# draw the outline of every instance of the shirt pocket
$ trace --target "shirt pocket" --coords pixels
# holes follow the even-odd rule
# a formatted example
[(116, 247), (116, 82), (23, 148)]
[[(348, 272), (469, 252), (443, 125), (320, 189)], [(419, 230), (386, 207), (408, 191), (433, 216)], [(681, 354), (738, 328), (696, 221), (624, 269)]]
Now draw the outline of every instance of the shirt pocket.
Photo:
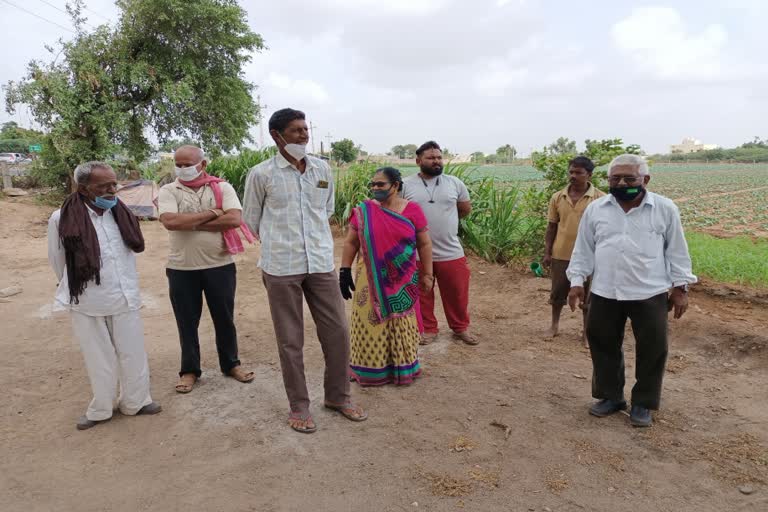
[(663, 255), (663, 233), (659, 230), (652, 227), (644, 227), (639, 229), (635, 232), (638, 254), (646, 258), (654, 259)]
[(328, 188), (313, 187), (310, 191), (309, 196), (310, 204), (315, 208), (325, 208), (330, 193)]

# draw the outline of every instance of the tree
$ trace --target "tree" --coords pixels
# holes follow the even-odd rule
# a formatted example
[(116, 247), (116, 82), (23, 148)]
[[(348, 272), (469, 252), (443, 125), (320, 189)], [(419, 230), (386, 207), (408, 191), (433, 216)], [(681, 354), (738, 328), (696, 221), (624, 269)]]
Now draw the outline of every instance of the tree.
[(753, 140), (749, 142), (743, 144), (739, 147), (745, 149), (760, 148), (768, 148), (768, 138), (761, 140), (759, 136), (755, 136)]
[(29, 153), (29, 146), (40, 144), (44, 138), (44, 134), (38, 131), (19, 127), (17, 122), (9, 121), (1, 125), (0, 132), (0, 152)]
[[(561, 138), (554, 143), (544, 148), (539, 152), (533, 152), (532, 157), (533, 166), (544, 174), (544, 178), (548, 183), (546, 190), (547, 196), (565, 187), (568, 183), (568, 162), (577, 155), (573, 153), (562, 153), (558, 151), (567, 145), (561, 142), (568, 139)], [(599, 140), (585, 140), (586, 149), (584, 155), (592, 160), (597, 168), (610, 162), (614, 157), (624, 153), (641, 154), (641, 149), (639, 145), (630, 145), (624, 146), (621, 138)], [(605, 188), (604, 184), (605, 172), (597, 171), (593, 174), (593, 182), (597, 187)], [(566, 144), (571, 145), (571, 141)]]
[(400, 159), (415, 158), (415, 153), (418, 148), (415, 144), (409, 144), (405, 145), (397, 145), (392, 147), (390, 151), (392, 155)]
[(496, 151), (496, 158), (497, 162), (502, 163), (512, 163), (517, 153), (517, 151), (514, 147), (509, 144), (499, 147)]
[(565, 137), (559, 137), (554, 143), (550, 144), (547, 148), (549, 152), (556, 155), (575, 154), (577, 153), (577, 149), (576, 142), (569, 139)]
[(18, 82), (11, 81), (6, 86), (6, 111), (13, 113), (17, 104), (28, 104), (37, 122), (49, 130), (41, 157), (44, 168), (54, 173), (54, 178), (66, 177), (82, 160), (105, 159), (122, 151), (140, 163), (151, 150), (147, 132), (154, 132), (162, 144), (174, 135), (188, 136), (201, 141), (204, 148), (214, 154), (240, 147), (249, 139), (249, 128), (257, 122), (259, 108), (250, 94), (254, 87), (243, 78), (243, 67), (251, 58), (251, 52), (264, 49), (262, 37), (250, 30), (245, 11), (233, 0), (117, 0), (120, 16), (115, 26), (102, 25), (90, 33), (85, 32), (82, 16), (83, 0), (73, 0), (67, 7), (77, 31), (73, 40), (60, 43), (61, 49), (48, 48), (56, 57), (48, 65), (38, 61), (29, 62), (27, 76)]
[(357, 158), (359, 152), (359, 148), (355, 146), (354, 142), (350, 139), (346, 138), (331, 144), (331, 157), (338, 162), (349, 163), (353, 161)]
[(198, 142), (190, 138), (186, 137), (181, 139), (169, 139), (164, 142), (157, 147), (160, 152), (170, 152), (174, 151), (179, 147), (185, 145), (197, 145)]
[(478, 151), (471, 154), (471, 162), (476, 163), (481, 163), (479, 164), (485, 163), (485, 154), (482, 152)]

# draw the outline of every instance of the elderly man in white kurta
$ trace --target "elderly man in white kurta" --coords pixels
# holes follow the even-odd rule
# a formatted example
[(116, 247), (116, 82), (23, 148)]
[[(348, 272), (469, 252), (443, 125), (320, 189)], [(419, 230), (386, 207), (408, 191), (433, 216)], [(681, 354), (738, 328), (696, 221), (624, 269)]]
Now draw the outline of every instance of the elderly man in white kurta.
[(75, 178), (78, 188), (50, 218), (48, 228), (48, 256), (59, 283), (55, 298), (55, 310), (69, 310), (75, 337), (79, 340), (92, 389), (93, 397), (84, 416), (78, 418), (77, 429), (84, 430), (111, 419), (115, 402), (124, 415), (155, 414), (161, 411), (161, 406), (151, 400), (148, 362), (144, 346), (143, 325), (139, 311), (141, 304), (135, 253), (144, 251), (144, 243), (138, 220), (115, 195), (117, 185), (115, 173), (108, 164), (101, 162), (88, 162), (75, 169)]

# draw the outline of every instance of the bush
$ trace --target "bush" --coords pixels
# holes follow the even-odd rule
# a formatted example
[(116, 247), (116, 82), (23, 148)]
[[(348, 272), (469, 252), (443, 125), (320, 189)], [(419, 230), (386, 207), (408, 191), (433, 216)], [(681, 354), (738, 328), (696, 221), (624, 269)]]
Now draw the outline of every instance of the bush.
[(238, 195), (242, 200), (244, 192), (246, 178), (251, 168), (272, 157), (276, 154), (276, 146), (258, 150), (246, 149), (236, 155), (220, 157), (210, 162), (207, 168), (208, 173), (224, 179), (230, 183), (235, 189)]
[(367, 161), (365, 162), (353, 164), (345, 168), (336, 168), (334, 172), (335, 202), (335, 206), (331, 221), (343, 228), (347, 225), (352, 209), (366, 199), (370, 198), (370, 194), (368, 184), (379, 166), (374, 162)]
[(460, 222), (460, 236), (465, 247), (485, 260), (502, 264), (521, 261), (541, 252), (544, 243), (543, 236), (547, 218), (535, 208), (540, 204), (540, 196), (545, 193), (533, 188), (506, 183), (498, 187), (492, 178), (473, 179), (475, 170), (464, 164), (448, 164), (445, 169), (445, 173), (458, 177), (468, 186), (472, 203), (472, 212)]

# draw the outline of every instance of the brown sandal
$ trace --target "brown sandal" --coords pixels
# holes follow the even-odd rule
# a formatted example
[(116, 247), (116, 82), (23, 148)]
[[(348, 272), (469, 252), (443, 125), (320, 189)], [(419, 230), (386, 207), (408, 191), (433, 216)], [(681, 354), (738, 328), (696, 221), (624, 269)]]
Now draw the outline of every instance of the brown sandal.
[[(309, 434), (313, 433), (317, 431), (317, 425), (309, 412), (303, 413), (298, 413), (290, 412), (288, 420), (289, 426), (294, 430), (301, 433)], [(291, 423), (291, 420), (296, 420), (305, 422), (305, 424), (310, 421), (315, 424), (313, 427), (306, 426), (304, 427), (300, 427)]]
[(242, 383), (249, 383), (253, 381), (255, 377), (255, 373), (252, 371), (247, 372), (242, 369), (240, 364), (229, 371), (228, 376)]
[(194, 373), (186, 373), (180, 376), (179, 383), (176, 384), (175, 389), (176, 392), (184, 394), (191, 392), (195, 384), (198, 379)]
[(360, 422), (365, 421), (368, 417), (367, 413), (359, 406), (353, 405), (350, 401), (342, 405), (338, 405), (325, 402), (324, 406), (329, 409), (339, 413), (351, 421)]

